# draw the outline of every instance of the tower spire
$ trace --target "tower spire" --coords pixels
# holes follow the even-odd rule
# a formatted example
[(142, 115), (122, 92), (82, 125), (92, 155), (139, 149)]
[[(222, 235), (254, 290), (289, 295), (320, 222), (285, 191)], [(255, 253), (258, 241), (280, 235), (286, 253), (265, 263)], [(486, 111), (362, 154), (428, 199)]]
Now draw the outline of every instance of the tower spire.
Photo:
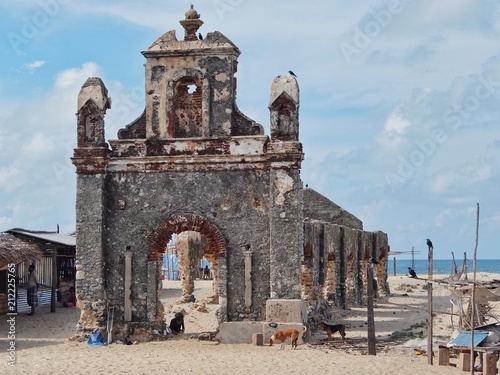
[(201, 15), (194, 9), (194, 5), (192, 3), (189, 8), (185, 13), (185, 19), (180, 21), (179, 21), (185, 30), (184, 41), (193, 41), (198, 40), (197, 33), (198, 29), (202, 26), (204, 22), (200, 18)]

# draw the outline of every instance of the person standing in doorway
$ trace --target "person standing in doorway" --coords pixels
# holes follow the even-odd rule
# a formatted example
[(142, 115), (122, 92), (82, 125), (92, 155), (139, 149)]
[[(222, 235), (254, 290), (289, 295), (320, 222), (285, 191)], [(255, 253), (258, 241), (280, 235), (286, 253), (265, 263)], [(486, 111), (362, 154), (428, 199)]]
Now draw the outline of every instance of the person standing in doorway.
[(31, 316), (35, 314), (35, 310), (38, 305), (38, 288), (39, 282), (37, 273), (35, 271), (35, 267), (33, 264), (29, 266), (28, 271), (29, 271), (27, 287), (27, 303), (31, 308), (31, 312), (27, 315)]

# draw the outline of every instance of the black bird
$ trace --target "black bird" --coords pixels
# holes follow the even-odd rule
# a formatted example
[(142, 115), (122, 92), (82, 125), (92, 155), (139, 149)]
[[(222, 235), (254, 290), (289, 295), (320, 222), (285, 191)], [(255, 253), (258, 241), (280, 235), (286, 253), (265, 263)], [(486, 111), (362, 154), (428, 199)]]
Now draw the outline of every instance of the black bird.
[(297, 77), (294, 73), (293, 71), (289, 70), (288, 73), (293, 76), (296, 77)]
[(408, 271), (409, 273), (412, 278), (416, 278), (417, 276), (416, 272), (410, 267), (408, 267)]
[(198, 36), (200, 40), (203, 40), (203, 37), (201, 33), (199, 33)]
[(429, 248), (433, 248), (433, 245), (430, 239), (426, 239), (427, 243), (427, 245)]

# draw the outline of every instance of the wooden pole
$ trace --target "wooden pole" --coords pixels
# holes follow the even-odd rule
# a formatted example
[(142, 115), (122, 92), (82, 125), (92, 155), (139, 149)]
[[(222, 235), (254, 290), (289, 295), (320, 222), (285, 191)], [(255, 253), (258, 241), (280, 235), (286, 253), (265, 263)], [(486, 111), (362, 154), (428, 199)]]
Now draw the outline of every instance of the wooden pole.
[(375, 334), (374, 314), (373, 309), (373, 269), (370, 264), (367, 268), (367, 290), (368, 294), (367, 299), (367, 306), (368, 340), (368, 355), (376, 355)]
[(52, 244), (52, 278), (51, 299), (51, 312), (55, 313), (56, 311), (56, 293), (58, 277), (57, 262), (57, 250)]
[(433, 290), (432, 292), (433, 287), (432, 283), (433, 275), (433, 246), (429, 246), (428, 249), (428, 333), (427, 346), (428, 364), (433, 365)]
[(395, 277), (396, 275), (396, 257), (393, 257), (393, 273)]
[(471, 354), (471, 368), (470, 370), (472, 375), (474, 375), (474, 365), (475, 359), (474, 346), (474, 332), (475, 326), (474, 322), (475, 310), (475, 300), (476, 278), (476, 261), (478, 244), (479, 222), (479, 214), (480, 210), (479, 203), (477, 203), (476, 229), (476, 237), (474, 253), (473, 260), (473, 278), (471, 298), (471, 350), (470, 348)]

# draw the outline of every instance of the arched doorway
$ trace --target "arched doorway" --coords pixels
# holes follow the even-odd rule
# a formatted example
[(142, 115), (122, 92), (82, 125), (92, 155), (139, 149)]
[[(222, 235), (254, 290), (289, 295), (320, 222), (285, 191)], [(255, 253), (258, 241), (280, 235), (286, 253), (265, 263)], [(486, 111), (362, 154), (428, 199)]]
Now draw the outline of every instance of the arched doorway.
[[(215, 280), (212, 280), (216, 289), (214, 290), (219, 306), (216, 317), (219, 324), (227, 320), (227, 278), (226, 255), (226, 242), (221, 232), (213, 223), (203, 216), (191, 213), (176, 213), (168, 216), (166, 220), (159, 225), (149, 236), (149, 260), (160, 262), (169, 242), (174, 234), (180, 235), (184, 233), (195, 232), (199, 234), (205, 242), (202, 251), (198, 254), (194, 255), (194, 259), (189, 259), (189, 254), (187, 254), (187, 259), (183, 259), (184, 267), (184, 278), (192, 276), (190, 274), (186, 276), (186, 268), (189, 268), (188, 272), (193, 272), (193, 264), (197, 264), (198, 258), (202, 256), (212, 263), (212, 274)], [(175, 297), (180, 297), (179, 302), (190, 303), (185, 297), (189, 297), (194, 290), (189, 289), (191, 284), (188, 282), (182, 286), (183, 292)], [(185, 257), (186, 253), (181, 255)], [(196, 277), (193, 273), (192, 277)]]

